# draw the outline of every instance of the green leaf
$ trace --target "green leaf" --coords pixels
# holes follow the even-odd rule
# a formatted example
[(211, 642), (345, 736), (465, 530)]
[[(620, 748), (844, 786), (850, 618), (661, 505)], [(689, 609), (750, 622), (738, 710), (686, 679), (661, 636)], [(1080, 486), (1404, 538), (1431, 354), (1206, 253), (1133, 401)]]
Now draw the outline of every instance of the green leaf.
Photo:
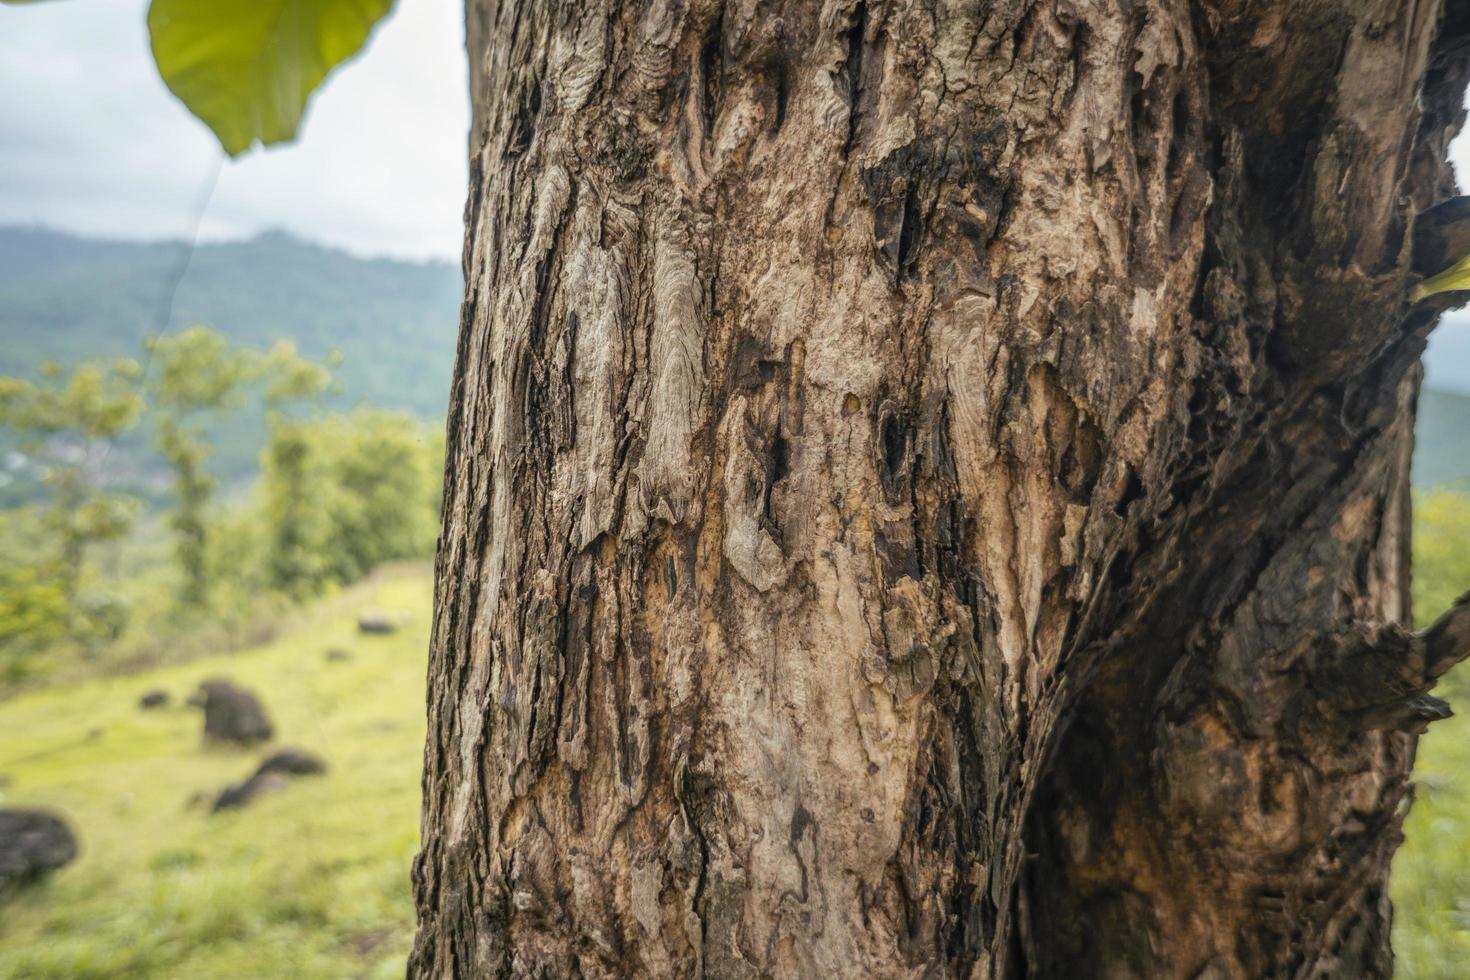
[(1414, 302), (1438, 293), (1457, 290), (1470, 290), (1470, 255), (1467, 255), (1458, 262), (1416, 286), (1411, 297)]
[(294, 139), (309, 99), (331, 70), (361, 50), (375, 25), (391, 10), (394, 0), (152, 0), (148, 16), (153, 54), (163, 80), (176, 97), (215, 133), (228, 155), (239, 156), (257, 141), (267, 145)]

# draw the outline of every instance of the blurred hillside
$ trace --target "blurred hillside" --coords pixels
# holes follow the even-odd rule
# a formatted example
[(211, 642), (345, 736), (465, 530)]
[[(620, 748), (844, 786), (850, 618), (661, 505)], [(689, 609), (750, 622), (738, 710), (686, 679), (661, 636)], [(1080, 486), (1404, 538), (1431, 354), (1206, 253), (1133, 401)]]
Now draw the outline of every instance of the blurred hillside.
[[(430, 590), (427, 567), (405, 564), (285, 617), (278, 639), (234, 654), (222, 653), (129, 676), (77, 680), (0, 703), (0, 805), (37, 806), (65, 814), (82, 841), (76, 864), (19, 896), (0, 895), (0, 978), (302, 978), (401, 977), (414, 925), (409, 873), (416, 841), (424, 721), (423, 681)], [(203, 743), (201, 712), (184, 701), (206, 678), (228, 677), (259, 695), (276, 731), (276, 741), (260, 750)], [(215, 795), (250, 772), (263, 755), (286, 746), (307, 750), (326, 761), (327, 775), (297, 780), (242, 809), (210, 813)], [(359, 635), (355, 618), (368, 608), (410, 615), (412, 621), (391, 636)], [(166, 692), (168, 704), (151, 712), (139, 708), (140, 695), (151, 690)]]
[(1470, 396), (1454, 391), (1426, 388), (1421, 394), (1416, 427), (1416, 443), (1413, 463), (1412, 480), (1415, 488), (1450, 487), (1470, 491)]
[[(143, 243), (91, 240), (45, 230), (0, 226), (0, 375), (29, 375), (48, 359), (69, 364), (85, 358), (140, 357), (143, 338), (200, 322), (212, 326), (235, 344), (264, 349), (281, 338), (293, 341), (304, 356), (319, 360), (339, 351), (343, 359), (334, 372), (340, 387), (331, 398), (336, 408), (364, 404), (405, 410), (424, 420), (438, 422), (445, 412), (457, 330), (462, 275), (450, 263), (365, 259), (274, 232), (241, 242), (188, 245), (182, 242)], [(217, 432), (212, 471), (226, 483), (239, 483), (253, 474), (265, 434), (262, 413), (245, 411)], [(141, 434), (119, 446), (117, 465), (121, 471), (145, 470), (153, 452)]]

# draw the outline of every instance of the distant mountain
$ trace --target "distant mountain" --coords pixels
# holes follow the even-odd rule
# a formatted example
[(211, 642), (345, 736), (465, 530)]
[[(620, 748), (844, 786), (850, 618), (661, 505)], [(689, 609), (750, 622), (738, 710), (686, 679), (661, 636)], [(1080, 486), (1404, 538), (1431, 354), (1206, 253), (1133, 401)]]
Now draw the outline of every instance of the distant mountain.
[(1426, 388), (1421, 394), (1415, 435), (1416, 439), (1412, 476), (1415, 488), (1428, 488), (1438, 486), (1453, 486), (1459, 489), (1470, 489), (1470, 395), (1441, 389)]
[[(264, 349), (278, 339), (292, 339), (303, 354), (320, 360), (336, 349), (344, 358), (335, 373), (342, 390), (335, 400), (344, 407), (364, 403), (403, 409), (427, 420), (441, 419), (447, 405), (462, 285), (459, 267), (447, 263), (365, 259), (274, 231), (246, 241), (192, 245), (178, 241), (149, 243), (91, 240), (41, 229), (0, 226), (0, 375), (31, 373), (45, 359), (70, 364), (90, 357), (139, 356), (145, 337), (196, 323), (208, 324), (237, 343)], [(264, 435), (258, 414), (222, 429), (214, 470), (225, 479), (239, 479), (251, 473)], [(146, 451), (147, 434), (135, 433), (129, 440), (134, 455)]]
[(1460, 309), (1445, 313), (1430, 336), (1424, 357), (1426, 385), (1435, 389), (1470, 392), (1470, 311)]
[(196, 323), (209, 324), (236, 342), (264, 348), (280, 337), (294, 340), (303, 354), (320, 359), (336, 348), (345, 356), (338, 374), (347, 399), (408, 409), (426, 417), (439, 416), (446, 408), (461, 292), (460, 269), (448, 263), (363, 259), (274, 231), (247, 241), (190, 246), (182, 242), (134, 243), (89, 240), (49, 231), (0, 226), (0, 374), (25, 373), (47, 358), (69, 363), (87, 356), (137, 355), (144, 337)]

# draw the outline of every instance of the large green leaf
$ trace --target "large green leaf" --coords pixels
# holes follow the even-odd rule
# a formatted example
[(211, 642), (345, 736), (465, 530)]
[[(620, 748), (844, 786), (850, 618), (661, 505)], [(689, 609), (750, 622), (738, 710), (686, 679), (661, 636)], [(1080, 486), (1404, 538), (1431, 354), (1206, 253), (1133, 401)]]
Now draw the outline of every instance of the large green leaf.
[(373, 28), (392, 8), (393, 0), (152, 0), (148, 18), (153, 54), (163, 80), (190, 111), (212, 129), (229, 155), (238, 156), (258, 141), (267, 145), (294, 139), (309, 98), (332, 69), (361, 50)]

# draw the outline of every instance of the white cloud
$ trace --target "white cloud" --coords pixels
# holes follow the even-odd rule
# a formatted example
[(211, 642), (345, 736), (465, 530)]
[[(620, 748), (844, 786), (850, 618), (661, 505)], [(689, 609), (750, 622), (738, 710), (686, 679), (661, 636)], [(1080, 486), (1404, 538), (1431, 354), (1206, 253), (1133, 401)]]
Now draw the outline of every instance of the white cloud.
[[(400, 0), (397, 11), (377, 31), (364, 54), (332, 75), (309, 109), (300, 141), (288, 147), (254, 151), (238, 162), (224, 162), (199, 228), (202, 239), (232, 238), (275, 227), (364, 254), (458, 258), (466, 177), (468, 107), (461, 0)], [(5, 6), (0, 11), (0, 223), (42, 224), (96, 236), (139, 238), (185, 237), (190, 233), (198, 201), (220, 165), (221, 153), (212, 135), (167, 93), (152, 64), (144, 21), (147, 0), (71, 0), (67, 3)]]

